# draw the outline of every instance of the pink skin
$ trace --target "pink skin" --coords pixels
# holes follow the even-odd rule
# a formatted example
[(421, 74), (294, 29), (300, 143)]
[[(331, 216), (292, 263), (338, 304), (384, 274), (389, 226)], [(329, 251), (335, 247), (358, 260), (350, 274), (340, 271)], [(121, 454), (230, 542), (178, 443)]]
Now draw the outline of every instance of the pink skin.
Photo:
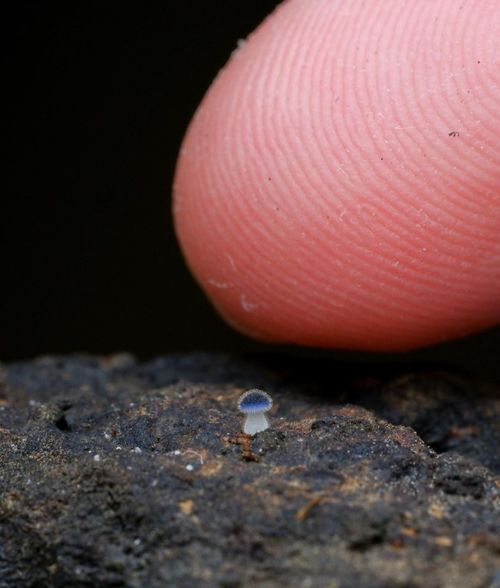
[(174, 188), (176, 230), (189, 267), (221, 315), (236, 328), (259, 339), (315, 346), (373, 350), (405, 350), (457, 337), (500, 323), (500, 0), (313, 0), (290, 0), (282, 4), (248, 39), (214, 81), (193, 119), (180, 152)]

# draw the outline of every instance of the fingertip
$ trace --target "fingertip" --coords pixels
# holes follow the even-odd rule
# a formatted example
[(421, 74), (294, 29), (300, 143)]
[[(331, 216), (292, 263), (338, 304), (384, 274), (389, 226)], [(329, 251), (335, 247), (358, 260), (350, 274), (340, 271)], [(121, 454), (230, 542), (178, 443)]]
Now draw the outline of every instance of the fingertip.
[(452, 0), (433, 3), (418, 0), (410, 5), (385, 0), (315, 3), (304, 0), (289, 0), (267, 19), (218, 77), (194, 117), (180, 154), (176, 176), (174, 209), (176, 229), (189, 266), (220, 313), (239, 330), (261, 339), (315, 346), (378, 350), (399, 350), (413, 348), (464, 335), (500, 322), (500, 226), (498, 118), (499, 72), (498, 66), (500, 14), (495, 0), (464, 3), (460, 11)]

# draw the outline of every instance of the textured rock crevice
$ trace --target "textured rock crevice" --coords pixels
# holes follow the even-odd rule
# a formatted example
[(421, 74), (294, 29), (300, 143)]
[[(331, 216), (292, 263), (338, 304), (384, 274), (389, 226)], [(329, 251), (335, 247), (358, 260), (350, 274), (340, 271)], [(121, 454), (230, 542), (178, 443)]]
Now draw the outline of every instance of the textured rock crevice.
[[(329, 360), (241, 359), (203, 354), (165, 357), (142, 365), (129, 356), (50, 358), (0, 367), (0, 587), (49, 586), (207, 586), (416, 587), (484, 588), (498, 586), (500, 562), (499, 389), (443, 372), (378, 372), (370, 367), (333, 365)], [(251, 440), (243, 435), (236, 401), (244, 388), (262, 387), (273, 395), (272, 427)]]

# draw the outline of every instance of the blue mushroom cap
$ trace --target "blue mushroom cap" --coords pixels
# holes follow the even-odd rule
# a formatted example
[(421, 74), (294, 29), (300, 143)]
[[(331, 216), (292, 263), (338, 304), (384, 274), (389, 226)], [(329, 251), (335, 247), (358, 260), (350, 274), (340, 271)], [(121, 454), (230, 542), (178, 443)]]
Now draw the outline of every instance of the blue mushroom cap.
[(238, 407), (241, 412), (246, 413), (256, 413), (268, 411), (272, 406), (273, 402), (269, 394), (261, 390), (255, 389), (251, 389), (241, 395), (239, 400)]

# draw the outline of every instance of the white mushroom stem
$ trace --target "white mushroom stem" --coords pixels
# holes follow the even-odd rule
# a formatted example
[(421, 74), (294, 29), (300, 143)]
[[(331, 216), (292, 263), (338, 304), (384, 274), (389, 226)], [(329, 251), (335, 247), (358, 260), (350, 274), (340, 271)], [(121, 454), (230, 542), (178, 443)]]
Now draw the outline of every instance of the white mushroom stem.
[(243, 430), (246, 434), (250, 435), (254, 435), (259, 432), (266, 430), (269, 426), (269, 422), (264, 412), (257, 413), (248, 413), (245, 418)]

